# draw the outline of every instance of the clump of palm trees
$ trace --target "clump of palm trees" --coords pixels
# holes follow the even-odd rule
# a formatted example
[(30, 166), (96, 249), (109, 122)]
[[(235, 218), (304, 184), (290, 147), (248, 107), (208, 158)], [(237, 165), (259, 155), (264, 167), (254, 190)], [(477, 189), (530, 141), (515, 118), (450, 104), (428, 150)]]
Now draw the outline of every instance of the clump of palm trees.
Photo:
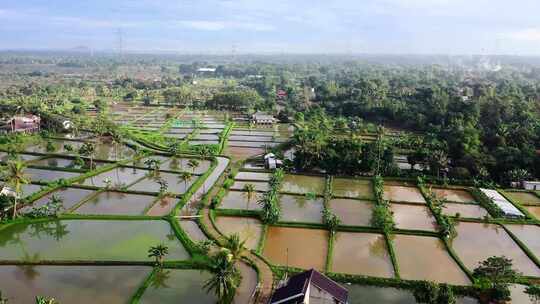
[(148, 257), (153, 258), (155, 258), (156, 265), (158, 265), (161, 269), (163, 266), (163, 264), (165, 256), (169, 253), (169, 249), (166, 245), (162, 244), (159, 244), (155, 246), (151, 246), (149, 250), (148, 251)]
[(243, 254), (245, 249), (245, 240), (241, 240), (239, 234), (236, 233), (227, 238), (224, 243), (224, 247), (213, 256), (211, 268), (212, 268), (213, 276), (205, 282), (204, 287), (207, 292), (213, 292), (218, 299), (218, 303), (230, 303), (234, 297), (236, 290), (239, 286), (242, 278), (240, 273), (235, 266)]
[(20, 197), (22, 193), (22, 186), (30, 182), (26, 176), (24, 172), (26, 169), (26, 165), (20, 160), (12, 160), (2, 167), (2, 176), (6, 181), (6, 185), (10, 187), (13, 192), (12, 207), (12, 218), (15, 219), (17, 215), (17, 211), (18, 203)]
[(279, 196), (278, 192), (282, 181), (284, 177), (284, 173), (283, 169), (277, 169), (272, 176), (269, 182), (270, 187), (269, 191), (265, 192), (262, 198), (257, 202), (262, 206), (261, 215), (261, 219), (264, 223), (268, 224), (272, 224), (278, 222), (281, 216), (281, 209), (279, 203)]

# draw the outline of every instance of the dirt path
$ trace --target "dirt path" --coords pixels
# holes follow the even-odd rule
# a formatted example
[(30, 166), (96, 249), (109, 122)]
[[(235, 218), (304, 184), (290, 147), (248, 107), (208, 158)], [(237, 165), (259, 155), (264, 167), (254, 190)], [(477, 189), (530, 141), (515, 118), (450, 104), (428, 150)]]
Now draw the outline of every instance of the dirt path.
[[(273, 274), (268, 264), (267, 264), (257, 256), (249, 251), (245, 251), (244, 257), (253, 262), (259, 270), (259, 274), (252, 266), (242, 260), (237, 266), (242, 275), (243, 279), (241, 284), (238, 289), (234, 301), (235, 304), (258, 303), (268, 303), (272, 293), (273, 279)], [(203, 187), (201, 186), (186, 205), (181, 209), (181, 216), (192, 215), (196, 215), (200, 201), (203, 195), (208, 193), (214, 184), (218, 182), (223, 182), (225, 178), (222, 175), (230, 163), (229, 159), (222, 157), (217, 157), (218, 162), (216, 167), (206, 180)], [(214, 227), (210, 219), (210, 213), (207, 205), (202, 211), (202, 217), (198, 219), (207, 227), (207, 232), (210, 238), (217, 240), (224, 238)], [(220, 188), (216, 186), (211, 194), (211, 197), (217, 194)]]

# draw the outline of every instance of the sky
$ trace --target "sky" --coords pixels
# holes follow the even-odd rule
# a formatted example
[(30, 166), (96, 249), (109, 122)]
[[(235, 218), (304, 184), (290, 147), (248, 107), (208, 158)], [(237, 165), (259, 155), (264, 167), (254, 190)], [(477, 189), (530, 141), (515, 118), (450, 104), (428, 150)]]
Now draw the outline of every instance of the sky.
[(83, 46), (96, 50), (119, 50), (121, 45), (123, 51), (222, 54), (262, 53), (371, 54), (485, 54), (540, 55), (540, 0), (94, 0), (90, 1), (70, 0), (0, 0), (0, 49), (70, 49)]

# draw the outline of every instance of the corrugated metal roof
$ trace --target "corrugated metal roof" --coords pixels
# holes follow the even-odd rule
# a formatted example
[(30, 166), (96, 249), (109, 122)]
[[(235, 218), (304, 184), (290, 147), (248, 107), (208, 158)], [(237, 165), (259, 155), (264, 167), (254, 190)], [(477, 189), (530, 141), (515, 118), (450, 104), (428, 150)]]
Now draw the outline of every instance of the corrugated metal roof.
[(498, 192), (496, 190), (481, 188), (479, 189), (495, 204), (502, 210), (505, 216), (518, 217), (524, 217), (524, 214), (503, 196)]

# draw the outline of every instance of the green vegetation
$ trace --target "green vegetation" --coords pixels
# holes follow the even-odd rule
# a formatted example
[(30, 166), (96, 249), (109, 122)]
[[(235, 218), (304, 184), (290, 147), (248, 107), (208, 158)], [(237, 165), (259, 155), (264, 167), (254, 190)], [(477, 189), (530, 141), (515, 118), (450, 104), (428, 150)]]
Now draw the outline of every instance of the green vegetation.
[(510, 295), (509, 286), (511, 282), (514, 282), (519, 274), (514, 270), (512, 268), (512, 260), (509, 259), (503, 256), (499, 257), (493, 256), (484, 261), (482, 261), (478, 267), (474, 270), (473, 275), (477, 280), (476, 283), (484, 295), (488, 298), (494, 301), (506, 301), (510, 300)]
[(390, 208), (390, 202), (384, 199), (383, 196), (384, 188), (383, 179), (380, 175), (376, 175), (373, 179), (373, 184), (376, 201), (373, 211), (372, 218), (372, 226), (379, 228), (386, 234), (392, 231), (395, 227), (395, 225)]
[(281, 169), (277, 169), (273, 174), (269, 182), (270, 190), (264, 193), (264, 194), (258, 203), (262, 206), (261, 215), (261, 220), (266, 224), (274, 224), (278, 222), (281, 216), (281, 210), (279, 202), (279, 196), (278, 192), (284, 177), (284, 171)]
[(169, 248), (163, 244), (158, 244), (160, 245), (152, 246), (148, 251), (148, 257), (152, 257), (156, 259), (156, 264), (160, 266), (158, 267), (163, 267), (163, 264), (164, 258), (169, 252)]

